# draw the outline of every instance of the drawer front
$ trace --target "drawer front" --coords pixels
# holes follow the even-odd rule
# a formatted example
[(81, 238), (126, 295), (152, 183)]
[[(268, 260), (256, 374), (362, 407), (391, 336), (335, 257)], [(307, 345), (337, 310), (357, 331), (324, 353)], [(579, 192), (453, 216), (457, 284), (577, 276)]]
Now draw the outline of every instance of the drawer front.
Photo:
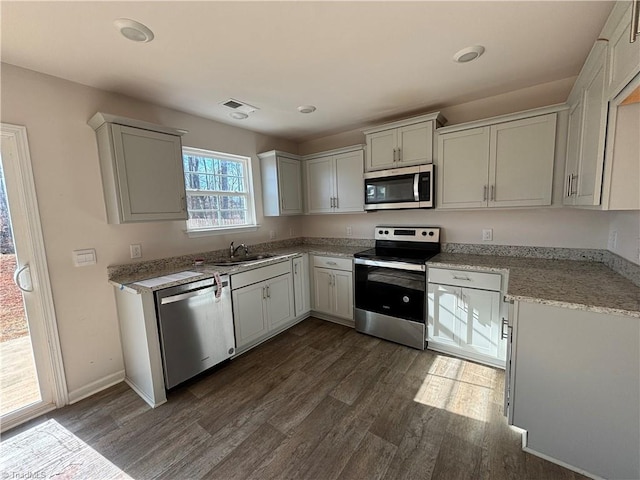
[(351, 258), (342, 258), (319, 256), (314, 256), (313, 265), (316, 267), (320, 267), (348, 271), (352, 271), (353, 262)]
[(272, 278), (284, 274), (291, 272), (291, 259), (278, 263), (231, 275), (231, 288), (236, 289)]
[(497, 291), (501, 290), (501, 274), (469, 271), (465, 270), (454, 270), (428, 267), (428, 279), (429, 283), (433, 283), (490, 290)]

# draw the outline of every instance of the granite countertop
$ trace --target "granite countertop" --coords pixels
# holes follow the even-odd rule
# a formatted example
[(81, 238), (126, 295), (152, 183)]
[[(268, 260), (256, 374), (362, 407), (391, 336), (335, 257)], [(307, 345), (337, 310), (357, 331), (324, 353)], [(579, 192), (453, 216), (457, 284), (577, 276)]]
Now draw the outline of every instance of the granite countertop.
[[(198, 266), (192, 265), (185, 265), (179, 266), (171, 265), (161, 266), (152, 271), (144, 271), (144, 273), (132, 273), (114, 276), (109, 281), (113, 285), (131, 293), (145, 293), (211, 278), (217, 273), (221, 275), (228, 275), (242, 272), (270, 265), (284, 261), (304, 253), (308, 253), (316, 255), (326, 255), (336, 257), (353, 257), (354, 253), (361, 251), (367, 247), (357, 246), (323, 245), (304, 244), (298, 246), (274, 249), (268, 251), (273, 257), (245, 264), (219, 266), (212, 263), (207, 263)], [(201, 274), (180, 280), (171, 281), (150, 287), (140, 285), (135, 282), (186, 271)]]
[(505, 299), (515, 300), (553, 305), (567, 308), (640, 317), (640, 288), (602, 263), (598, 262), (480, 255), (442, 253), (429, 260), (427, 266), (468, 270), (508, 273), (508, 285)]

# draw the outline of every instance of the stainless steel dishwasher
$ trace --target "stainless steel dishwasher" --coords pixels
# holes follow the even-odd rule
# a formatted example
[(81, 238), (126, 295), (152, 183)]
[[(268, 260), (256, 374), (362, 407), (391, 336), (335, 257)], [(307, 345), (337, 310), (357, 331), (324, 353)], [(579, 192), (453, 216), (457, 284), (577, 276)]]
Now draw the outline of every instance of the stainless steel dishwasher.
[(155, 293), (155, 297), (158, 319), (166, 389), (174, 387), (203, 371), (231, 357), (235, 351), (235, 343), (231, 296), (228, 276), (221, 276), (218, 283), (214, 278), (160, 290)]

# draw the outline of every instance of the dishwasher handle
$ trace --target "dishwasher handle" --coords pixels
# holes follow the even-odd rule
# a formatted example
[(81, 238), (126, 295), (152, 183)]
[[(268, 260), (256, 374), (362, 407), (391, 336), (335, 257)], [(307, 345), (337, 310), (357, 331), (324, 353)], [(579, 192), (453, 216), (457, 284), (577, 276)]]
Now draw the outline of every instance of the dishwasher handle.
[[(172, 303), (188, 299), (194, 297), (207, 294), (216, 292), (217, 288), (214, 284), (214, 286), (209, 287), (198, 290), (187, 292), (180, 294), (162, 298), (160, 302), (162, 306), (163, 305)], [(228, 282), (222, 282), (222, 288), (228, 286)]]

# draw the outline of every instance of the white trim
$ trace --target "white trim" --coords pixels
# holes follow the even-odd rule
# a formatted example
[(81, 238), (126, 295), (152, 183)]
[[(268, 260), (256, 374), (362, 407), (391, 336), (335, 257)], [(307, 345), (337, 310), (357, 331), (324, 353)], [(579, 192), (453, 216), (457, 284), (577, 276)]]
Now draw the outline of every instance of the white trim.
[(68, 403), (68, 393), (56, 317), (53, 300), (40, 218), (28, 141), (26, 127), (4, 123), (0, 123), (0, 131), (3, 141), (10, 141), (15, 142), (18, 158), (14, 165), (20, 178), (22, 199), (27, 216), (28, 233), (36, 268), (34, 269), (35, 279), (38, 286), (40, 301), (38, 303), (43, 321), (47, 343), (47, 352), (49, 367), (48, 375), (50, 379), (54, 403), (58, 408)]
[(125, 370), (120, 370), (88, 384), (76, 390), (69, 392), (69, 404), (72, 404), (84, 399), (110, 387), (122, 382), (125, 378)]
[(366, 135), (386, 130), (399, 128), (427, 121), (435, 121), (436, 125), (440, 124), (444, 125), (447, 121), (445, 117), (439, 112), (432, 112), (424, 115), (413, 117), (378, 125), (366, 129), (360, 130)]
[(544, 115), (551, 113), (555, 113), (569, 109), (568, 105), (564, 103), (545, 107), (537, 108), (519, 112), (492, 117), (484, 119), (438, 128), (436, 129), (435, 133), (438, 134), (447, 133), (498, 124), (518, 120)]
[(190, 230), (184, 230), (184, 233), (190, 238), (197, 238), (201, 237), (221, 235), (234, 234), (257, 231), (261, 225), (250, 225), (252, 226), (230, 227), (220, 228), (216, 229)]
[(301, 157), (303, 161), (329, 156), (333, 156), (356, 151), (364, 151), (366, 144), (358, 144), (350, 146), (324, 151), (311, 154), (305, 155)]
[(526, 452), (548, 461), (580, 474), (596, 480), (605, 480), (604, 478), (592, 473), (586, 471), (550, 456), (536, 451), (527, 446), (528, 438), (528, 432), (523, 430), (522, 437), (522, 450)]
[(10, 429), (47, 413), (56, 409), (56, 405), (53, 403), (45, 403), (33, 408), (26, 407), (6, 415), (3, 419), (0, 425), (0, 432), (4, 432), (10, 430)]
[(141, 389), (129, 378), (125, 376), (124, 382), (142, 398), (147, 404), (153, 408), (155, 408), (167, 402), (166, 395), (163, 401), (159, 402), (154, 402), (154, 400), (150, 397)]
[(327, 321), (348, 327), (355, 328), (355, 321), (353, 320), (337, 317), (313, 310), (312, 309), (310, 316), (323, 320)]

